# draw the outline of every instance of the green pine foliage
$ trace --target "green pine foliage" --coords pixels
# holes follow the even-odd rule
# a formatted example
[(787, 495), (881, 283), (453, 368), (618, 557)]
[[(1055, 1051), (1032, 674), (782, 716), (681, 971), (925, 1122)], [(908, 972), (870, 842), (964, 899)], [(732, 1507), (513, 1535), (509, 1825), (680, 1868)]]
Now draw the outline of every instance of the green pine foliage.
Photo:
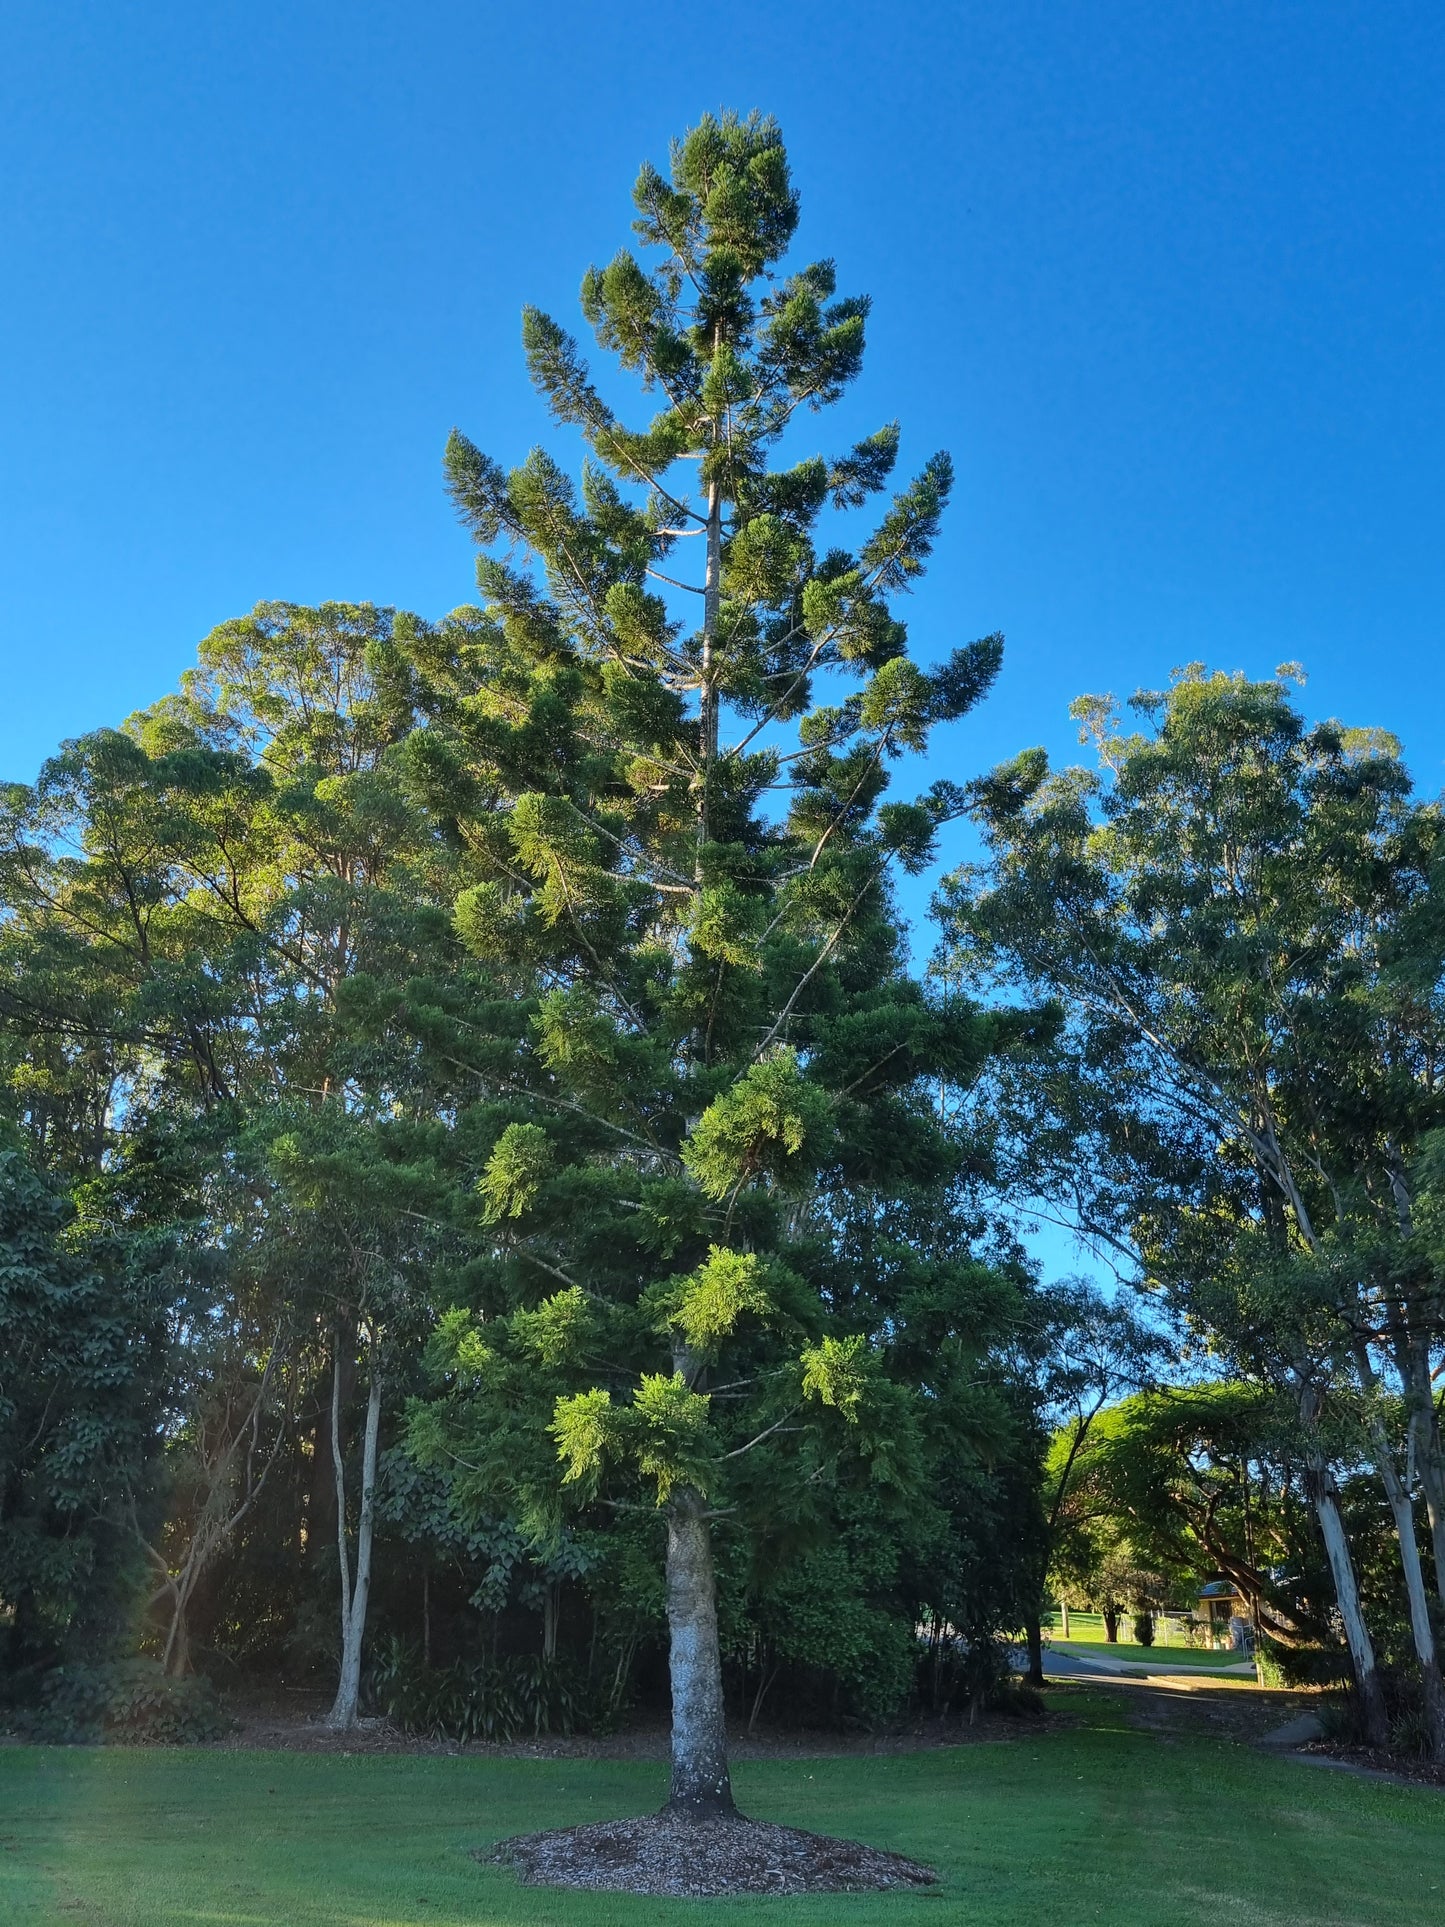
[(431, 1346), (436, 1393), (411, 1408), (409, 1444), (477, 1509), (515, 1506), (543, 1541), (566, 1521), (699, 1499), (730, 1541), (776, 1556), (824, 1531), (849, 1487), (882, 1495), (898, 1516), (926, 1506), (938, 1454), (1016, 1450), (1018, 1418), (980, 1364), (1017, 1314), (1017, 1288), (948, 1237), (904, 1256), (887, 1234), (895, 1213), (951, 1222), (969, 1153), (940, 1120), (938, 1082), (961, 1084), (1025, 1022), (938, 997), (908, 974), (891, 878), (926, 866), (963, 793), (944, 781), (903, 802), (888, 795), (901, 761), (985, 694), (1001, 659), (996, 635), (921, 665), (897, 605), (922, 576), (951, 487), (948, 457), (932, 455), (860, 535), (857, 515), (889, 487), (902, 440), (893, 424), (840, 453), (783, 457), (861, 369), (868, 301), (840, 295), (832, 262), (791, 263), (799, 206), (776, 125), (756, 117), (705, 119), (674, 147), (669, 174), (645, 167), (634, 191), (639, 243), (584, 276), (581, 306), (598, 344), (655, 408), (645, 425), (627, 426), (570, 336), (546, 314), (524, 315), (527, 367), (554, 419), (586, 444), (580, 480), (541, 448), (509, 472), (456, 432), (445, 453), (449, 490), (480, 546), (481, 608), (451, 618), (452, 655), (433, 658), (429, 725), (408, 748), (459, 854), (454, 928), (481, 970), (523, 1015), (505, 1062), (492, 1057), (456, 1130), (474, 1159), (475, 1254)]

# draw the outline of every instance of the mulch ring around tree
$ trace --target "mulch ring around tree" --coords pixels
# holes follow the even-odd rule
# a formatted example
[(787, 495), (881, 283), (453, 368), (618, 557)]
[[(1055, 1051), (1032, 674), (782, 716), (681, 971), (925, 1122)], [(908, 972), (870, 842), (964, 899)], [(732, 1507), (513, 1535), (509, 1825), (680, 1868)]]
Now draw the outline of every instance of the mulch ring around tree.
[(648, 1816), (517, 1836), (473, 1857), (509, 1866), (524, 1884), (665, 1896), (705, 1897), (741, 1893), (863, 1892), (935, 1885), (938, 1877), (931, 1869), (895, 1853), (798, 1829), (735, 1817), (698, 1819), (680, 1817), (665, 1811)]

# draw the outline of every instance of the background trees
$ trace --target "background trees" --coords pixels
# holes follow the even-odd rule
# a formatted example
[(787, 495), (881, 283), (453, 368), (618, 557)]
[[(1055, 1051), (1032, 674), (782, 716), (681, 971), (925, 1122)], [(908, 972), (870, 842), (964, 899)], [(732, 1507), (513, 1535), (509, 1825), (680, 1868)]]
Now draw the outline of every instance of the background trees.
[[(1017, 1119), (1042, 1118), (1038, 1186), (1116, 1248), (1136, 1253), (1143, 1277), (1242, 1369), (1292, 1392), (1298, 1443), (1370, 1725), (1381, 1733), (1385, 1711), (1332, 1465), (1341, 1426), (1373, 1460), (1393, 1514), (1418, 1672), (1438, 1750), (1445, 1742), (1437, 1656), (1414, 1519), (1421, 1495), (1429, 1512), (1438, 1450), (1430, 1382), (1440, 1355), (1439, 1293), (1412, 1209), (1438, 1123), (1438, 811), (1413, 801), (1395, 744), (1375, 733), (1304, 724), (1281, 678), (1256, 684), (1191, 668), (1166, 692), (1133, 699), (1145, 727), (1124, 735), (1108, 701), (1086, 697), (1076, 707), (1102, 768), (1051, 776), (1036, 751), (979, 785), (975, 795), (993, 859), (987, 872), (954, 885), (951, 908), (960, 966), (1067, 1005), (1064, 1062), (1011, 1087)], [(1392, 1391), (1409, 1419), (1392, 1433), (1385, 1406)], [(1420, 1493), (1401, 1471), (1407, 1433)]]

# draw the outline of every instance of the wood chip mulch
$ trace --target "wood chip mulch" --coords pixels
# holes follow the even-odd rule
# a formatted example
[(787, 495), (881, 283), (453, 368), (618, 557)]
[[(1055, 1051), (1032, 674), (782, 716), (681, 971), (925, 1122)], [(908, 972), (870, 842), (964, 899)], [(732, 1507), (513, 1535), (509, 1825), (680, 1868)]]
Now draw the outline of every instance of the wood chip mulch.
[(511, 1867), (524, 1884), (665, 1896), (705, 1897), (739, 1893), (861, 1892), (934, 1885), (938, 1877), (931, 1869), (891, 1852), (788, 1827), (743, 1819), (685, 1819), (665, 1811), (649, 1816), (517, 1836), (475, 1856)]

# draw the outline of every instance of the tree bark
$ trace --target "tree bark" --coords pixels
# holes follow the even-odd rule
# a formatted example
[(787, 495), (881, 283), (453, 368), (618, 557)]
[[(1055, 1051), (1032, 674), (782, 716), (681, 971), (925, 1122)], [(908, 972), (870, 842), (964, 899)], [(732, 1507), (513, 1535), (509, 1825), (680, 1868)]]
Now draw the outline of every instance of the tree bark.
[(1389, 1735), (1382, 1683), (1377, 1668), (1373, 1645), (1363, 1614), (1354, 1567), (1340, 1512), (1334, 1478), (1320, 1452), (1312, 1447), (1306, 1458), (1305, 1483), (1320, 1525), (1350, 1654), (1366, 1740), (1373, 1745), (1384, 1745)]
[(334, 1338), (334, 1354), (340, 1357), (341, 1381), (338, 1391), (333, 1373), (332, 1397), (318, 1395), (316, 1418), (311, 1435), (312, 1447), (305, 1516), (306, 1549), (309, 1559), (321, 1557), (326, 1546), (335, 1542), (337, 1528), (332, 1409), (349, 1407), (355, 1388), (355, 1321), (343, 1317)]
[(362, 1477), (356, 1551), (355, 1581), (352, 1585), (347, 1538), (344, 1464), (339, 1443), (340, 1358), (333, 1373), (332, 1438), (338, 1517), (338, 1545), (340, 1564), (342, 1650), (337, 1695), (326, 1724), (342, 1730), (354, 1726), (357, 1720), (364, 1636), (370, 1585), (375, 1486), (382, 1387), (382, 1374), (375, 1335), (370, 1344), (369, 1394), (363, 1446)]
[(1436, 1592), (1438, 1599), (1445, 1605), (1445, 1457), (1433, 1400), (1428, 1354), (1405, 1381), (1409, 1413), (1409, 1441), (1424, 1497), (1431, 1536)]
[(1106, 1643), (1117, 1643), (1119, 1612), (1118, 1608), (1106, 1606), (1103, 1611), (1106, 1639)]
[(1412, 1635), (1419, 1667), (1431, 1758), (1437, 1761), (1445, 1759), (1445, 1683), (1442, 1678), (1417, 1538), (1414, 1508), (1394, 1460), (1394, 1453), (1377, 1420), (1371, 1427), (1371, 1440), (1378, 1470), (1387, 1495), (1395, 1528), (1406, 1589)]
[(1042, 1687), (1045, 1683), (1042, 1661), (1042, 1630), (1039, 1610), (1035, 1609), (1028, 1616), (1025, 1627), (1028, 1657), (1027, 1682), (1033, 1686)]
[(179, 1678), (188, 1677), (193, 1671), (190, 1642), (188, 1611), (188, 1599), (178, 1588), (163, 1656), (163, 1670), (168, 1677)]
[(672, 1704), (672, 1766), (669, 1810), (697, 1817), (731, 1814), (735, 1810), (729, 1776), (716, 1607), (716, 1585), (709, 1527), (700, 1493), (684, 1486), (674, 1493), (667, 1506), (668, 1538), (666, 1568)]

